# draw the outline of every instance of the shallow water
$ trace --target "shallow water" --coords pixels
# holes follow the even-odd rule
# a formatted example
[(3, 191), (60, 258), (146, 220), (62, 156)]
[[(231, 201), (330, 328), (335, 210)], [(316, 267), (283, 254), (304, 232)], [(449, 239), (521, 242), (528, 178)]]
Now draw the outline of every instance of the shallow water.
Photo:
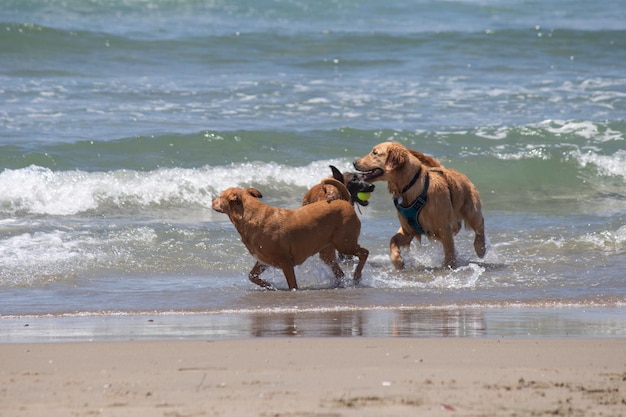
[[(236, 337), (255, 334), (247, 323), (266, 316), (286, 321), (294, 308), (307, 310), (304, 320), (322, 334), (333, 327), (325, 312), (346, 309), (349, 323), (358, 310), (387, 326), (365, 325), (365, 333), (393, 335), (392, 318), (407, 311), (415, 326), (440, 326), (431, 311), (465, 315), (466, 310), (515, 327), (515, 314), (573, 316), (555, 326), (564, 334), (605, 334), (603, 325), (626, 307), (626, 149), (626, 77), (626, 19), (621, 1), (606, 1), (601, 8), (581, 0), (505, 3), (500, 1), (342, 2), (230, 2), (97, 0), (91, 1), (3, 1), (0, 13), (0, 203), (0, 321), (12, 328), (26, 318), (57, 329), (40, 337), (54, 339), (68, 322), (87, 329), (99, 321), (123, 328), (149, 314), (183, 327), (206, 318), (223, 323), (225, 333)], [(489, 244), (487, 258), (478, 260), (472, 249), (473, 236), (465, 230), (456, 238), (460, 267), (454, 271), (441, 268), (443, 253), (438, 243), (413, 244), (406, 256), (408, 269), (398, 273), (388, 262), (388, 242), (399, 225), (386, 186), (379, 183), (367, 207), (361, 209), (362, 243), (371, 253), (358, 287), (348, 279), (336, 290), (330, 272), (314, 257), (296, 270), (302, 293), (260, 292), (246, 278), (254, 262), (225, 216), (211, 210), (211, 199), (230, 186), (258, 187), (268, 204), (295, 208), (308, 188), (330, 175), (329, 164), (350, 171), (352, 161), (387, 139), (438, 157), (443, 164), (467, 174), (481, 192)], [(267, 271), (264, 277), (281, 290), (287, 287), (280, 271)], [(581, 320), (579, 312), (590, 309), (607, 319)], [(177, 337), (171, 329), (154, 325), (150, 326), (165, 337)], [(106, 338), (107, 331), (96, 330), (84, 337)], [(532, 334), (533, 325), (521, 325)]]

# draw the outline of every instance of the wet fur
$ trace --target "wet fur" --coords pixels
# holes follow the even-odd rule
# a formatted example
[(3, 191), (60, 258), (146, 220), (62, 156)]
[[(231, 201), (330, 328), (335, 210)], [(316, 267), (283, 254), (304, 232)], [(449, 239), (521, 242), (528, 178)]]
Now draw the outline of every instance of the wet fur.
[[(352, 205), (344, 200), (323, 201), (309, 204), (293, 210), (278, 208), (267, 205), (258, 200), (263, 195), (256, 189), (229, 188), (212, 201), (212, 207), (215, 211), (227, 214), (239, 233), (244, 244), (257, 261), (248, 277), (254, 283), (265, 288), (273, 288), (270, 283), (260, 278), (260, 274), (270, 266), (282, 269), (290, 289), (298, 289), (294, 270), (295, 266), (301, 264), (310, 257), (327, 248), (358, 257), (359, 261), (353, 275), (355, 281), (359, 280), (369, 252), (358, 244), (361, 223)], [(343, 278), (344, 274), (336, 261), (328, 263), (337, 279)]]
[(335, 167), (331, 165), (332, 177), (323, 180), (308, 190), (303, 197), (302, 205), (304, 205), (319, 201), (330, 201), (338, 199), (342, 199), (351, 202), (352, 204), (356, 203), (362, 206), (367, 206), (369, 203), (358, 198), (358, 192), (372, 192), (376, 186), (365, 181), (362, 174), (351, 172), (341, 172)]
[[(302, 206), (323, 200), (329, 202), (334, 200), (341, 199), (349, 202), (354, 205), (356, 203), (362, 206), (366, 206), (370, 203), (366, 201), (361, 201), (358, 197), (358, 192), (370, 192), (374, 190), (375, 186), (363, 180), (363, 175), (359, 173), (347, 172), (341, 172), (334, 166), (330, 165), (332, 177), (324, 179), (307, 191), (303, 197)], [(325, 263), (334, 267), (337, 263), (337, 255), (335, 250), (331, 246), (320, 251), (319, 256)], [(339, 259), (345, 260), (345, 254), (339, 253)]]
[[(427, 201), (419, 216), (418, 220), (424, 229), (428, 238), (440, 241), (444, 248), (444, 265), (451, 268), (456, 268), (456, 258), (454, 238), (464, 222), (466, 227), (475, 230), (474, 248), (478, 256), (482, 258), (486, 253), (484, 226), (480, 197), (476, 188), (465, 175), (452, 169), (447, 169), (435, 159), (420, 152), (411, 150), (396, 142), (384, 142), (375, 146), (369, 154), (354, 161), (354, 167), (364, 173), (366, 181), (386, 181), (390, 192), (395, 199), (401, 197), (407, 203), (413, 202), (423, 191), (425, 174), (428, 172), (430, 183), (427, 193)], [(403, 269), (404, 263), (400, 249), (409, 246), (414, 237), (421, 241), (421, 235), (414, 231), (403, 216), (398, 213), (400, 228), (390, 241), (391, 262), (398, 269)], [(402, 191), (419, 171), (420, 175), (414, 185), (403, 194)]]

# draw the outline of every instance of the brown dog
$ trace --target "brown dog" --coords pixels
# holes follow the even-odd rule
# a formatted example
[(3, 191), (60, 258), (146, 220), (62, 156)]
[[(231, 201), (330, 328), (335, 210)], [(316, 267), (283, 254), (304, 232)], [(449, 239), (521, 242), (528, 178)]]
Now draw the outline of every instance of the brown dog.
[[(352, 277), (356, 282), (360, 279), (369, 251), (358, 244), (361, 223), (351, 204), (343, 200), (325, 201), (310, 204), (293, 210), (278, 208), (266, 205), (258, 200), (263, 195), (256, 189), (228, 188), (212, 201), (212, 207), (215, 211), (227, 214), (239, 233), (245, 246), (258, 261), (248, 275), (251, 281), (264, 288), (273, 288), (270, 283), (258, 277), (269, 265), (282, 269), (290, 289), (297, 289), (297, 283), (293, 267), (301, 264), (310, 257), (329, 247), (350, 255), (358, 256), (359, 261)], [(344, 274), (336, 261), (330, 265), (337, 279), (343, 278)]]
[(404, 262), (399, 248), (408, 246), (415, 236), (421, 241), (421, 235), (425, 234), (428, 238), (441, 241), (444, 248), (444, 265), (452, 268), (456, 268), (456, 259), (454, 237), (461, 228), (462, 222), (475, 231), (474, 247), (478, 256), (482, 258), (486, 253), (484, 223), (481, 208), (481, 202), (478, 191), (466, 176), (454, 170), (445, 168), (435, 159), (416, 151), (410, 150), (397, 142), (386, 142), (376, 145), (370, 153), (354, 162), (354, 167), (364, 173), (367, 181), (386, 181), (390, 192), (393, 196), (401, 226), (397, 233), (390, 240), (391, 260), (397, 269), (403, 268)]
[[(335, 166), (329, 165), (332, 173), (332, 178), (326, 178), (308, 190), (303, 197), (302, 204), (304, 206), (315, 202), (324, 201), (328, 202), (339, 199), (347, 201), (354, 205), (356, 203), (362, 206), (367, 206), (370, 202), (361, 200), (358, 196), (360, 192), (364, 192), (368, 193), (374, 191), (375, 185), (367, 182), (363, 179), (364, 175), (360, 173), (348, 172), (341, 173)], [(342, 271), (337, 271), (334, 265), (337, 265), (337, 256), (334, 248), (329, 246), (320, 251), (319, 256), (325, 263), (332, 266), (336, 276), (339, 275), (344, 276)], [(340, 259), (345, 259), (345, 254), (340, 253)]]

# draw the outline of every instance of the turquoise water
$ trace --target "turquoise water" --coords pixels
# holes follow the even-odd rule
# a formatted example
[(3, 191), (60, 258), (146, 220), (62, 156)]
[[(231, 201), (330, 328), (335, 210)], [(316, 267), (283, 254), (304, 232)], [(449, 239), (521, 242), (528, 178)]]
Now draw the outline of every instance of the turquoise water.
[[(601, 7), (579, 0), (546, 2), (472, 1), (231, 1), (167, 0), (0, 1), (0, 316), (7, 320), (127, 315), (195, 313), (210, 317), (287, 312), (296, 307), (315, 313), (337, 308), (349, 311), (492, 309), (623, 309), (626, 304), (626, 71), (626, 10), (622, 1), (606, 1)], [(303, 296), (260, 292), (246, 277), (254, 262), (225, 216), (211, 210), (211, 199), (230, 186), (257, 186), (267, 203), (294, 209), (307, 189), (330, 174), (329, 163), (348, 171), (353, 161), (387, 139), (438, 157), (446, 166), (465, 172), (481, 192), (490, 249), (484, 261), (475, 258), (470, 233), (461, 232), (456, 241), (461, 266), (455, 271), (441, 269), (443, 250), (437, 243), (413, 244), (407, 256), (409, 269), (395, 272), (388, 259), (388, 243), (398, 226), (392, 200), (381, 183), (360, 215), (363, 222), (361, 244), (371, 252), (361, 285), (332, 290), (332, 274), (314, 257), (296, 270)], [(266, 278), (280, 288), (287, 288), (280, 271), (267, 271)]]

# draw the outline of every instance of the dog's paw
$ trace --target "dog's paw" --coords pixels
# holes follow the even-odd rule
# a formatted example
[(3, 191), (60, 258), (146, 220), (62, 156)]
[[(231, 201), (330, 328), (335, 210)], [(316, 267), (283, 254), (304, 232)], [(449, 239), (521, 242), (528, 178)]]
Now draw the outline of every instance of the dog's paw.
[(274, 285), (270, 284), (260, 287), (262, 291), (276, 291), (278, 290)]

